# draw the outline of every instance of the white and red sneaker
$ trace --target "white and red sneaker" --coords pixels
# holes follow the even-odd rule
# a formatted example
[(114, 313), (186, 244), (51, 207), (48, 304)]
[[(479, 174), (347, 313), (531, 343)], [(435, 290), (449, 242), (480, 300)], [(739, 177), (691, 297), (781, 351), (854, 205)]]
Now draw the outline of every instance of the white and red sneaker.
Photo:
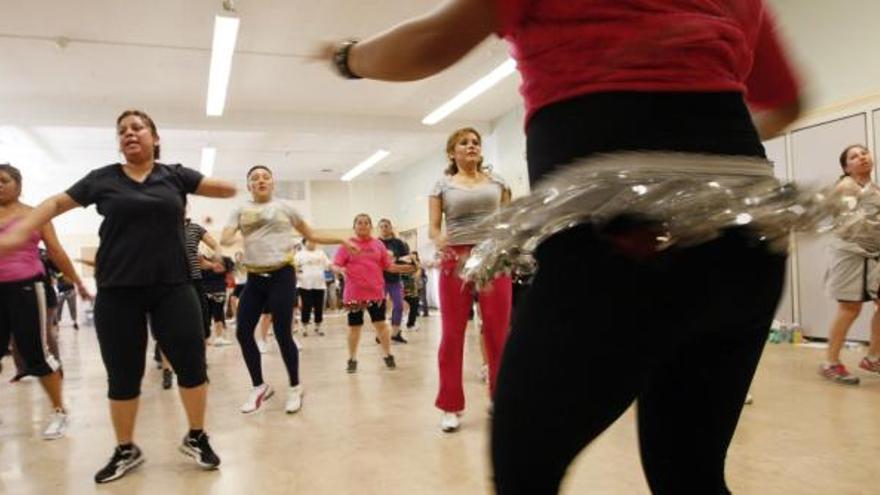
[(857, 385), (861, 382), (859, 378), (849, 373), (849, 372), (844, 365), (840, 363), (834, 364), (824, 364), (820, 366), (819, 374), (825, 378), (836, 383), (847, 385)]
[(245, 414), (253, 413), (261, 408), (264, 402), (273, 396), (274, 392), (272, 388), (267, 384), (263, 384), (253, 388), (246, 401), (241, 405), (241, 412)]

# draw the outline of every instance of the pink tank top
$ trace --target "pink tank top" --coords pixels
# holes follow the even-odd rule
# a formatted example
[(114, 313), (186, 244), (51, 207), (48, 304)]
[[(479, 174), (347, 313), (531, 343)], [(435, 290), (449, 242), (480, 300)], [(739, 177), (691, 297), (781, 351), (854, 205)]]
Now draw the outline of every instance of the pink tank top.
[[(12, 282), (32, 279), (43, 274), (44, 270), (39, 254), (38, 245), (41, 239), (40, 231), (33, 231), (29, 239), (24, 245), (12, 252), (0, 257), (0, 283), (5, 282)], [(17, 219), (0, 226), (0, 234), (2, 234), (18, 221)]]

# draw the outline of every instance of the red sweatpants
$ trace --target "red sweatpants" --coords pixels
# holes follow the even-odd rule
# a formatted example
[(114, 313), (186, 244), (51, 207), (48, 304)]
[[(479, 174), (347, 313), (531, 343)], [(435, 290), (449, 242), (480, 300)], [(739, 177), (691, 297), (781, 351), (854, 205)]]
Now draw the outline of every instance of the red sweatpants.
[[(472, 247), (468, 245), (447, 247), (441, 266), (439, 284), (440, 307), (442, 320), (442, 334), (439, 352), (439, 365), (440, 383), (438, 395), (435, 404), (439, 409), (449, 412), (457, 412), (464, 409), (465, 400), (462, 380), (464, 337), (473, 300), (471, 283), (465, 283), (457, 273), (459, 260), (468, 256)], [(510, 325), (512, 299), (512, 283), (509, 276), (503, 276), (495, 279), (491, 284), (480, 291), (479, 300), (483, 324), (483, 340), (488, 360), (489, 372), (490, 393), (494, 394), (495, 383), (504, 344)]]

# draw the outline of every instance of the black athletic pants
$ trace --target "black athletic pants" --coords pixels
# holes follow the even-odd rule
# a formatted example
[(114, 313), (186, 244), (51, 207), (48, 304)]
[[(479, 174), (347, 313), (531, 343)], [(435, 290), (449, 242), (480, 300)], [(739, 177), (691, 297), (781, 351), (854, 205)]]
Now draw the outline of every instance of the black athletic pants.
[(0, 283), (0, 359), (9, 352), (10, 339), (14, 336), (16, 349), (22, 360), (18, 373), (40, 377), (48, 375), (60, 368), (60, 363), (48, 348), (48, 333), (51, 327), (47, 311), (47, 300), (41, 276), (39, 279)]
[(323, 314), (325, 290), (321, 289), (304, 289), (300, 288), (298, 291), (302, 300), (301, 321), (304, 325), (310, 322), (312, 311), (314, 311), (315, 323), (319, 325), (323, 320)]
[(255, 387), (263, 384), (261, 356), (254, 337), (254, 330), (265, 307), (272, 316), (273, 330), (287, 371), (291, 386), (299, 385), (299, 351), (293, 339), (291, 326), (296, 295), (295, 288), (295, 274), (292, 267), (288, 266), (272, 272), (266, 273), (249, 273), (245, 288), (241, 294), (237, 319), (237, 336), (252, 383)]
[[(723, 237), (696, 247), (668, 251), (641, 262), (617, 251), (609, 241), (611, 234), (585, 224), (547, 239), (535, 252), (540, 268), (516, 313), (498, 377), (491, 439), (495, 482), (498, 494), (555, 494), (570, 462), (634, 402), (638, 403), (639, 443), (643, 466), (651, 491), (656, 494), (728, 494), (724, 476), (725, 458), (782, 289), (786, 256), (773, 253), (742, 230), (727, 231)], [(544, 108), (534, 115), (527, 128), (528, 161), (532, 183), (557, 165), (598, 152), (621, 150), (665, 150), (763, 156), (763, 149), (739, 94), (612, 93), (581, 97)], [(630, 227), (625, 227), (612, 235), (628, 235), (646, 227), (634, 221)]]
[(202, 316), (198, 295), (192, 284), (187, 284), (115, 288), (99, 288), (95, 303), (95, 326), (101, 353), (108, 376), (109, 398), (115, 400), (128, 400), (138, 397), (145, 366), (147, 343), (147, 317), (157, 343), (177, 375), (179, 387), (193, 388), (205, 383), (207, 379)]

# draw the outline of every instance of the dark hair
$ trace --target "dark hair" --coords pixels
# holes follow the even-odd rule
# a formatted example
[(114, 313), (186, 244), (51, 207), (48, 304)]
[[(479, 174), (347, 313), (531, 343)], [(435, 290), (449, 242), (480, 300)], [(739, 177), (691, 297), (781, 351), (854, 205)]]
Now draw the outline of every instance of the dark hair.
[(848, 172), (846, 170), (847, 159), (849, 151), (855, 148), (860, 148), (868, 152), (868, 148), (864, 145), (860, 144), (852, 144), (845, 147), (841, 153), (839, 157), (839, 161), (843, 174), (841, 178), (849, 176)]
[[(446, 149), (447, 156), (453, 152), (456, 143), (460, 140), (463, 135), (470, 133), (475, 134), (478, 140), (482, 145), (482, 138), (479, 132), (475, 129), (471, 127), (466, 127), (457, 130), (452, 133), (447, 140)], [(445, 175), (454, 175), (459, 171), (454, 159), (450, 157), (450, 163), (444, 171)], [(483, 161), (482, 156), (478, 165), (478, 170), (482, 171)]]
[(372, 220), (369, 214), (363, 213), (359, 213), (354, 217), (353, 224), (353, 228), (355, 227), (358, 219), (361, 218), (367, 218), (370, 223), (371, 227), (372, 225)]
[(253, 172), (260, 169), (264, 170), (270, 174), (270, 176), (274, 174), (273, 173), (267, 166), (258, 164), (253, 166), (248, 170), (246, 174), (246, 178), (250, 179), (249, 178), (252, 172)]
[(22, 184), (22, 176), (20, 170), (8, 163), (0, 163), (0, 172), (4, 172), (8, 174), (17, 184), (20, 188)]
[[(116, 121), (117, 128), (124, 118), (131, 116), (136, 116), (146, 123), (151, 130), (154, 139), (159, 139), (157, 128), (151, 117), (143, 111), (135, 109), (130, 109), (122, 112)], [(157, 143), (153, 148), (154, 154), (153, 156), (154, 160), (158, 160), (161, 154), (160, 147)]]

